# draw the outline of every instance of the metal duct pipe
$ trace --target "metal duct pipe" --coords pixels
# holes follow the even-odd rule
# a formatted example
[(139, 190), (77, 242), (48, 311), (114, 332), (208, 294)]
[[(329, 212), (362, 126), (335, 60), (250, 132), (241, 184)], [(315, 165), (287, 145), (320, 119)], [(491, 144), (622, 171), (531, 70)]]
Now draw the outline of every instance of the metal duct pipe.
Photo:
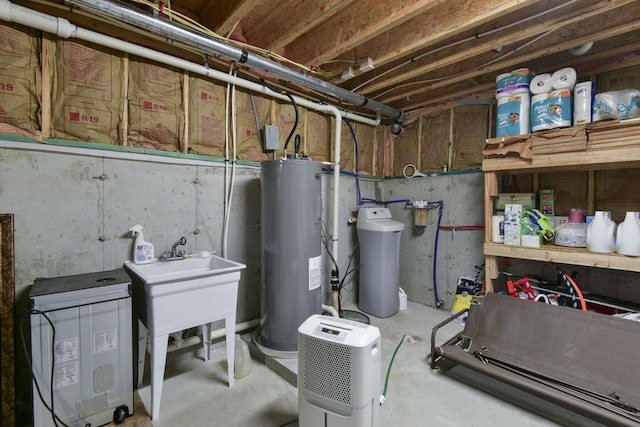
[(83, 7), (98, 14), (107, 16), (145, 29), (149, 31), (159, 33), (171, 39), (199, 49), (206, 53), (219, 56), (232, 61), (273, 74), (287, 81), (291, 81), (322, 93), (380, 113), (382, 116), (394, 119), (397, 131), (403, 120), (401, 111), (348, 90), (339, 87), (314, 77), (296, 71), (261, 56), (231, 45), (206, 35), (194, 31), (183, 25), (149, 14), (120, 2), (112, 0), (69, 0), (69, 3)]

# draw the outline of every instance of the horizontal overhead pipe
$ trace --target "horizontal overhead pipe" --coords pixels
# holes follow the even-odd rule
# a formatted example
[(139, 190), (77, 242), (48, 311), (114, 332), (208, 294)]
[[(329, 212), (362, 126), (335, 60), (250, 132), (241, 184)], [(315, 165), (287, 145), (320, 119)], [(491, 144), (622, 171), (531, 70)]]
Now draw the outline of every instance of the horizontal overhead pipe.
[(199, 49), (206, 53), (224, 58), (277, 76), (286, 81), (291, 81), (324, 94), (379, 113), (385, 117), (392, 118), (399, 125), (402, 121), (402, 112), (396, 109), (348, 90), (339, 87), (309, 75), (295, 71), (260, 55), (251, 53), (246, 50), (193, 30), (183, 25), (145, 12), (115, 0), (69, 0), (69, 3), (80, 6), (102, 16), (107, 16), (162, 35), (170, 39)]

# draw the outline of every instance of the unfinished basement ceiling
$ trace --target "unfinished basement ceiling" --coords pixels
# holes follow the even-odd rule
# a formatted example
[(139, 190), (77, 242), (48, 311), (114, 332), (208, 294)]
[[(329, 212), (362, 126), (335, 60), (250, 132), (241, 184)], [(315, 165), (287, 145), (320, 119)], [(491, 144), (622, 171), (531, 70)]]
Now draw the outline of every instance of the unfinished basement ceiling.
[[(606, 71), (640, 64), (640, 1), (620, 0), (446, 0), (234, 0), (218, 1), (196, 0), (172, 0), (160, 6), (186, 15), (216, 33), (280, 54), (290, 60), (316, 70), (313, 76), (405, 112), (426, 112), (466, 102), (479, 102), (493, 98), (496, 75), (525, 66), (539, 74), (572, 65), (582, 78)], [(197, 62), (204, 61), (203, 56), (158, 37), (150, 37), (149, 32), (136, 30), (64, 2), (16, 0), (14, 3), (67, 19), (77, 25)], [(267, 76), (271, 82), (320, 100), (322, 95), (289, 82), (282, 82), (272, 76)], [(570, 50), (593, 42), (592, 48), (580, 56), (573, 55)], [(229, 64), (217, 59), (208, 59), (212, 67), (227, 71)], [(371, 58), (374, 69), (362, 72), (359, 68), (364, 58)], [(352, 65), (355, 77), (345, 81), (341, 78), (344, 68)], [(151, 12), (151, 8), (139, 2), (126, 1), (132, 7)], [(362, 110), (345, 103), (345, 108)], [(253, 78), (261, 77), (246, 69)]]

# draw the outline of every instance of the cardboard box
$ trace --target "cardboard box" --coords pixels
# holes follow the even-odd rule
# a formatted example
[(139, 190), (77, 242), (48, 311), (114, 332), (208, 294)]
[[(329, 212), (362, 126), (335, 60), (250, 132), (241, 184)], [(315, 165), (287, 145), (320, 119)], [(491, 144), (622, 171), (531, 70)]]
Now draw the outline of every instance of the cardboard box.
[(534, 235), (522, 235), (521, 238), (521, 246), (538, 248), (542, 247), (542, 240), (540, 235), (536, 234)]
[(549, 215), (555, 215), (555, 191), (552, 189), (544, 189), (540, 191), (540, 210), (542, 214)]
[(504, 218), (504, 245), (512, 245), (521, 246), (521, 221), (523, 209), (522, 204), (512, 204), (510, 203), (505, 205)]
[(568, 216), (548, 216), (550, 225), (556, 230), (559, 226), (568, 222)]
[(535, 198), (535, 193), (499, 193), (496, 207), (498, 211), (502, 211), (506, 209), (506, 204), (518, 204), (522, 205), (523, 210), (533, 209), (536, 207)]

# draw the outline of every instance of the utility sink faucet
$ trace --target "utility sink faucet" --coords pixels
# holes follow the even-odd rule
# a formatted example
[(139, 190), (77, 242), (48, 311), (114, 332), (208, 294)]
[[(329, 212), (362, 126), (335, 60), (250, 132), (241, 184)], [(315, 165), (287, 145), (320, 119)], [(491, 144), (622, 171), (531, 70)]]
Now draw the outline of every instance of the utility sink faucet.
[(181, 237), (180, 239), (173, 244), (171, 250), (171, 254), (172, 258), (183, 257), (185, 252), (181, 251), (178, 252), (177, 247), (180, 245), (186, 245), (187, 241), (185, 237)]
[(178, 251), (178, 246), (182, 245), (186, 245), (187, 241), (185, 237), (183, 236), (171, 246), (171, 251), (167, 251), (163, 252), (162, 257), (163, 260), (169, 260), (180, 259), (184, 257), (184, 251)]

